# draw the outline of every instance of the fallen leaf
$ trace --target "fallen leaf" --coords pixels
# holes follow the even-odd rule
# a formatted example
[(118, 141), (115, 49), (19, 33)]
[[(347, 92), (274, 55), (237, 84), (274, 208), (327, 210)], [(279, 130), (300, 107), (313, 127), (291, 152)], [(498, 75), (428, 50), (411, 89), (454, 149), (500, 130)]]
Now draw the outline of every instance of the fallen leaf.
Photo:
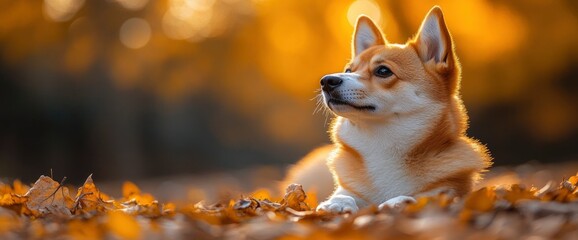
[(40, 214), (51, 213), (58, 214), (71, 215), (70, 209), (73, 207), (73, 201), (69, 195), (68, 188), (55, 181), (51, 178), (46, 176), (41, 176), (34, 184), (25, 195), (28, 199), (26, 206), (31, 210), (40, 212)]
[(5, 234), (11, 231), (14, 231), (21, 228), (22, 226), (22, 222), (17, 220), (19, 220), (19, 219), (15, 217), (7, 215), (0, 215), (0, 237), (4, 234)]
[[(74, 211), (78, 210), (89, 211), (97, 211), (99, 207), (103, 202), (100, 196), (100, 192), (94, 183), (92, 179), (92, 175), (89, 175), (82, 187), (79, 188), (76, 195), (74, 207)], [(101, 208), (101, 212), (103, 211)]]
[(21, 182), (20, 180), (14, 180), (13, 182), (12, 189), (12, 193), (19, 195), (24, 195), (29, 189), (29, 187)]
[(509, 202), (513, 204), (514, 204), (520, 200), (529, 199), (538, 199), (535, 195), (536, 191), (532, 189), (526, 189), (525, 187), (518, 184), (514, 184), (506, 191), (505, 192), (503, 198)]
[(307, 197), (302, 187), (302, 185), (298, 184), (292, 184), (287, 187), (286, 192), (283, 199), (280, 203), (281, 203), (282, 207), (287, 207), (300, 211), (307, 211), (312, 209), (306, 204), (305, 200)]
[(141, 193), (141, 191), (136, 184), (128, 181), (123, 184), (122, 190), (123, 196), (123, 200), (121, 201), (128, 202), (134, 200), (139, 204), (145, 205), (149, 204), (153, 204), (156, 200), (153, 196), (147, 193)]
[(137, 239), (141, 237), (141, 228), (135, 218), (132, 216), (120, 211), (110, 211), (107, 215), (106, 226), (109, 231), (122, 239)]
[(14, 205), (21, 204), (25, 203), (28, 199), (28, 197), (15, 194), (11, 193), (5, 193), (0, 199), (0, 206), (5, 207), (9, 207)]
[[(532, 237), (551, 238), (574, 236), (578, 231), (578, 202), (576, 198), (575, 176), (554, 184), (549, 184), (538, 191), (519, 185), (500, 187), (489, 186), (467, 194), (463, 197), (452, 197), (446, 194), (417, 199), (416, 203), (403, 206), (401, 211), (378, 211), (375, 206), (363, 208), (355, 214), (335, 214), (314, 211), (316, 200), (313, 193), (305, 193), (300, 185), (295, 184), (288, 187), (282, 199), (276, 199), (265, 189), (258, 190), (249, 195), (236, 197), (228, 195), (214, 204), (182, 202), (159, 203), (152, 195), (144, 193), (134, 183), (128, 182), (122, 186), (122, 198), (114, 199), (100, 192), (90, 175), (75, 195), (74, 202), (68, 195), (68, 189), (52, 179), (43, 176), (30, 188), (15, 181), (12, 185), (0, 184), (0, 239), (39, 238), (74, 239), (101, 239), (105, 238), (132, 239), (149, 238), (153, 239), (176, 238), (209, 239), (237, 238), (254, 239), (417, 239), (459, 239), (470, 236), (504, 239)], [(25, 195), (16, 194), (27, 188)]]
[(102, 229), (99, 225), (96, 219), (90, 219), (86, 220), (78, 219), (74, 219), (67, 223), (68, 234), (72, 239), (79, 240), (94, 240), (103, 239)]
[(425, 197), (419, 197), (415, 203), (407, 204), (406, 208), (405, 206), (405, 211), (408, 213), (417, 213), (423, 209), (429, 202), (430, 201), (429, 198)]
[(492, 210), (494, 203), (496, 199), (496, 195), (492, 189), (485, 187), (473, 192), (466, 196), (465, 203), (465, 208), (473, 210), (482, 212), (486, 212)]

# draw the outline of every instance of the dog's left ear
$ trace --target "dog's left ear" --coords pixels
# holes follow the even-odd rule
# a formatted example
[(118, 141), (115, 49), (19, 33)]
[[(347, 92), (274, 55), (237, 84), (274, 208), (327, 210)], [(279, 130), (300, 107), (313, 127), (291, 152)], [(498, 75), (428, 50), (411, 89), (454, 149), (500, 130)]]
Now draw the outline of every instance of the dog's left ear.
[(370, 47), (377, 45), (385, 45), (386, 41), (377, 25), (368, 17), (362, 14), (357, 20), (357, 22), (353, 37), (352, 46), (352, 57), (354, 58), (362, 52)]
[(417, 35), (414, 40), (414, 44), (417, 50), (419, 56), (424, 63), (428, 62), (432, 60), (435, 62), (435, 68), (438, 73), (449, 73), (455, 68), (456, 62), (452, 38), (446, 26), (441, 8), (437, 6), (434, 6), (424, 19)]

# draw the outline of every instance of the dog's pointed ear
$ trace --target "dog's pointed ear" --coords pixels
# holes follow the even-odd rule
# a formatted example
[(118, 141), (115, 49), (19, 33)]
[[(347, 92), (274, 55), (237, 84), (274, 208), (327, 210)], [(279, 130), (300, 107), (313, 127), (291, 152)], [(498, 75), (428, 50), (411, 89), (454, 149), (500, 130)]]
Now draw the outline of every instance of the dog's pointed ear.
[(440, 7), (434, 6), (425, 17), (419, 30), (414, 40), (415, 45), (419, 56), (424, 63), (433, 59), (437, 65), (436, 70), (446, 72), (451, 71), (455, 66), (455, 62), (456, 62), (452, 39), (445, 23), (443, 13)]
[(355, 57), (368, 48), (372, 46), (379, 45), (385, 45), (386, 41), (377, 25), (368, 17), (362, 14), (357, 20), (352, 43), (352, 57)]

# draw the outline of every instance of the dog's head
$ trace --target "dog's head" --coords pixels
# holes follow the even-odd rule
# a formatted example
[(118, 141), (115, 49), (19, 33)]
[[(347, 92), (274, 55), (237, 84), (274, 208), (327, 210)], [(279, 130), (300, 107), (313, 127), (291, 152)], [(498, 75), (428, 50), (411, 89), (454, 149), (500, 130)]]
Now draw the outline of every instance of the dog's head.
[(336, 115), (351, 119), (386, 119), (394, 116), (399, 117), (429, 110), (433, 107), (439, 108), (450, 103), (457, 95), (459, 83), (460, 68), (454, 52), (452, 39), (445, 24), (441, 9), (436, 6), (426, 15), (416, 36), (403, 45), (388, 43), (375, 23), (369, 17), (363, 16), (358, 18), (352, 42), (352, 61), (347, 64), (344, 72), (325, 75), (320, 81), (324, 104)]

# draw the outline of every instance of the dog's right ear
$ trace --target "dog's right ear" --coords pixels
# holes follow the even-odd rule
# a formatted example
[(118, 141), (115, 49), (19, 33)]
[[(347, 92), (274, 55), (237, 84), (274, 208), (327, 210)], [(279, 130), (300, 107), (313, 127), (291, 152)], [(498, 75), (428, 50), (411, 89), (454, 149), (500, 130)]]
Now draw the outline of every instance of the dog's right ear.
[(370, 47), (377, 45), (385, 45), (386, 41), (377, 25), (368, 17), (362, 14), (357, 20), (357, 22), (353, 37), (352, 46), (352, 57), (354, 58), (362, 52)]

